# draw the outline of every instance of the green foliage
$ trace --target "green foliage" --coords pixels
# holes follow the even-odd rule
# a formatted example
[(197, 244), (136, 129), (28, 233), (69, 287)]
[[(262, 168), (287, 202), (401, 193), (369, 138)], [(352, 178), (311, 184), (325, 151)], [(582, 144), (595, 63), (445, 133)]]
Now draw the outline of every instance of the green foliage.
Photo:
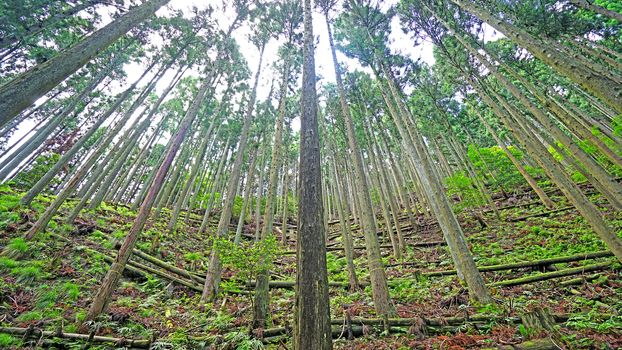
[[(46, 154), (38, 156), (31, 167), (27, 171), (23, 171), (17, 174), (13, 180), (17, 188), (24, 189), (28, 189), (34, 186), (35, 183), (50, 169), (57, 163), (60, 158), (60, 154), (53, 153), (51, 154)], [(57, 179), (53, 179), (51, 182), (52, 185), (56, 184), (61, 180)]]
[(234, 201), (234, 203), (232, 209), (232, 216), (240, 218), (239, 217), (241, 214), (241, 212), (243, 204), (243, 198), (240, 196), (235, 196)]
[(585, 176), (580, 172), (579, 171), (575, 171), (571, 174), (571, 178), (572, 178), (574, 182), (583, 182), (587, 180)]
[(18, 320), (25, 322), (42, 320), (44, 317), (43, 313), (40, 311), (29, 311), (22, 314), (18, 317)]
[(30, 265), (31, 266), (20, 266), (16, 267), (11, 270), (11, 274), (15, 275), (19, 282), (31, 282), (39, 279), (43, 277), (43, 272), (38, 267)]
[(2, 270), (8, 269), (12, 269), (18, 266), (19, 264), (18, 262), (12, 259), (5, 256), (0, 256), (0, 269), (4, 269)]
[(11, 346), (19, 346), (21, 342), (19, 339), (12, 336), (8, 334), (2, 333), (0, 333), (0, 348), (7, 348)]
[(234, 348), (237, 350), (257, 350), (264, 349), (264, 346), (261, 340), (250, 336), (247, 332), (241, 331), (239, 332), (232, 332), (225, 335), (224, 339), (225, 343), (223, 344), (224, 348)]
[(474, 181), (463, 172), (459, 172), (445, 179), (445, 183), (447, 187), (447, 192), (448, 196), (459, 196), (460, 202), (455, 205), (456, 210), (462, 210), (468, 207), (475, 207), (483, 204), (483, 199), (478, 189), (474, 186)]
[(115, 230), (112, 234), (112, 235), (115, 239), (120, 240), (124, 238), (126, 234), (126, 232), (119, 230)]
[(187, 261), (194, 262), (200, 260), (203, 258), (202, 254), (199, 252), (189, 252), (191, 253), (186, 253), (185, 252), (184, 257)]
[(612, 126), (614, 135), (618, 136), (622, 136), (622, 114), (620, 114), (613, 118), (611, 126)]
[(327, 253), (326, 258), (327, 256), (327, 270), (330, 277), (329, 278), (330, 280), (339, 281), (347, 281), (348, 279), (347, 268), (346, 270), (347, 262), (345, 257), (338, 258), (337, 256), (331, 253)]
[(219, 311), (216, 315), (214, 319), (210, 322), (209, 329), (218, 330), (226, 330), (230, 329), (232, 324), (234, 320), (233, 316), (228, 313)]
[(19, 221), (20, 217), (18, 212), (15, 210), (19, 205), (20, 196), (14, 194), (12, 190), (9, 186), (5, 186), (8, 193), (0, 195), (0, 230), (6, 229), (8, 225)]
[(592, 312), (574, 315), (570, 317), (566, 323), (567, 326), (578, 330), (589, 329), (593, 329), (601, 333), (605, 333), (611, 330), (618, 329), (622, 329), (622, 316), (618, 315), (613, 315), (607, 319), (603, 320), (600, 313), (595, 311), (590, 311)]
[(65, 282), (61, 287), (61, 289), (64, 294), (66, 299), (70, 300), (68, 301), (73, 301), (77, 300), (80, 295), (80, 288), (78, 285), (71, 282)]
[(86, 319), (87, 313), (85, 310), (81, 310), (76, 312), (74, 318), (75, 316), (75, 322), (77, 323), (81, 323)]
[(519, 332), (523, 337), (528, 339), (532, 337), (533, 336), (535, 332), (533, 329), (529, 328), (522, 324), (520, 324), (519, 327)]
[(236, 276), (235, 280), (244, 283), (251, 279), (259, 273), (269, 271), (273, 266), (273, 262), (277, 252), (278, 244), (275, 236), (271, 234), (268, 237), (253, 244), (250, 243), (236, 244), (225, 238), (218, 238), (213, 240), (214, 248), (218, 250), (221, 261), (224, 266), (237, 270)]
[(29, 250), (29, 246), (27, 241), (22, 237), (13, 238), (5, 248), (4, 253), (7, 257), (14, 258), (19, 258), (24, 256)]
[(430, 289), (431, 291), (431, 284), (429, 280), (424, 278), (419, 278), (418, 280), (412, 279), (396, 279), (390, 284), (391, 294), (394, 295), (399, 295), (402, 300), (409, 302), (424, 302), (431, 297)]
[[(481, 175), (486, 171), (494, 171), (494, 179), (487, 179), (492, 182), (490, 185), (496, 187), (512, 188), (524, 184), (525, 181), (505, 152), (498, 146), (479, 148), (473, 145), (469, 145), (468, 151), (468, 155), (471, 161), (478, 170)], [(519, 150), (509, 145), (508, 149), (514, 157), (520, 160), (524, 156)], [(529, 173), (534, 176), (532, 172)]]
[(58, 291), (54, 288), (50, 289), (49, 285), (44, 287), (46, 288), (41, 288), (41, 293), (38, 298), (36, 304), (36, 309), (44, 310), (53, 307), (56, 303), (59, 297)]

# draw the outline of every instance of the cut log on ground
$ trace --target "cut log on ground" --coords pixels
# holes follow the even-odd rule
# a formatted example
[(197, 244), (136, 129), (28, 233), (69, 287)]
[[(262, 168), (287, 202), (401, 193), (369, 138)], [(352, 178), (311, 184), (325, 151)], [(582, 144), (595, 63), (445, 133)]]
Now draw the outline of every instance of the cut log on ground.
[(595, 271), (604, 270), (610, 267), (613, 262), (609, 261), (611, 262), (600, 263), (562, 270), (530, 276), (514, 279), (507, 280), (491, 283), (490, 286), (501, 287), (513, 286), (520, 285), (562, 277), (574, 275), (589, 272)]
[(526, 220), (526, 219), (538, 217), (548, 216), (552, 214), (566, 211), (574, 209), (574, 207), (570, 206), (550, 211), (548, 211), (540, 213), (528, 215), (516, 218), (508, 218), (507, 221), (510, 222), (517, 222)]
[[(552, 265), (554, 264), (588, 260), (613, 256), (613, 253), (606, 251), (600, 251), (592, 253), (585, 253), (569, 256), (558, 257), (539, 260), (496, 265), (477, 267), (480, 272), (500, 271), (507, 270), (530, 267), (535, 267)], [(421, 275), (428, 277), (454, 275), (456, 274), (456, 270), (445, 270), (441, 271), (435, 271), (422, 273)]]
[(8, 327), (0, 327), (0, 333), (15, 335), (20, 335), (26, 338), (58, 338), (78, 340), (101, 343), (109, 343), (113, 344), (117, 347), (125, 347), (146, 348), (150, 348), (151, 341), (143, 339), (136, 339), (118, 338), (86, 334), (58, 332), (52, 331), (45, 331), (31, 327), (32, 328)]

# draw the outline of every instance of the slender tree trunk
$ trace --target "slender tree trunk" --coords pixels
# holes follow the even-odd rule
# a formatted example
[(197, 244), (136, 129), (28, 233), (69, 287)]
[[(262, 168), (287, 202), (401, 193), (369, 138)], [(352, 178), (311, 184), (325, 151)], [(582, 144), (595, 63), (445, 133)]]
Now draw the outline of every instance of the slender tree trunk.
[(322, 206), (320, 149), (317, 110), (316, 82), (312, 22), (311, 0), (304, 0), (304, 30), (302, 94), (300, 142), (299, 197), (296, 284), (295, 319), (293, 346), (294, 350), (332, 350), (332, 339), (330, 321), (330, 309), (326, 260), (325, 229), (322, 224), (323, 210)]
[(286, 247), (288, 240), (287, 234), (288, 230), (288, 197), (289, 177), (288, 170), (289, 172), (288, 165), (288, 156), (286, 152), (285, 156), (283, 170), (282, 200), (282, 244)]
[(618, 113), (622, 113), (622, 87), (606, 77), (588, 69), (575, 59), (561, 53), (556, 46), (551, 47), (549, 43), (547, 44), (531, 35), (526, 31), (496, 17), (484, 8), (472, 1), (464, 0), (450, 0), (466, 11), (471, 13), (478, 17), (532, 53), (534, 56), (550, 66), (556, 71), (574, 81), (587, 91), (602, 99), (602, 101), (615, 109)]
[[(482, 304), (490, 303), (492, 300), (485, 285), (484, 281), (475, 264), (472, 256), (468, 248), (464, 234), (446, 196), (436, 173), (431, 167), (425, 148), (422, 144), (422, 140), (415, 126), (411, 125), (411, 120), (407, 117), (401, 118), (394, 115), (394, 120), (402, 137), (409, 148), (409, 152), (414, 163), (421, 182), (421, 186), (425, 192), (433, 212), (440, 225), (449, 248), (456, 268), (459, 272), (459, 278), (465, 280), (471, 298)], [(387, 78), (387, 82), (401, 114), (409, 113), (403, 104), (400, 94), (389, 71), (381, 63), (381, 67)]]
[[(336, 55), (332, 32), (329, 19), (325, 16), (333, 64), (335, 71), (338, 92), (340, 100), (341, 110), (346, 128), (348, 144), (351, 151), (350, 154), (354, 169), (355, 190), (361, 207), (361, 219), (365, 240), (374, 305), (377, 314), (386, 318), (395, 314), (395, 310), (390, 299), (389, 291), (385, 273), (381, 258), (379, 245), (377, 237), (377, 227), (370, 195), (370, 190), (365, 175), (365, 169), (359, 146), (356, 139), (354, 127), (349, 107), (347, 102), (339, 65)], [(397, 255), (399, 255), (400, 248), (398, 244), (397, 251)], [(390, 230), (390, 220), (386, 223)]]
[(157, 174), (141, 206), (137, 216), (122, 245), (114, 261), (104, 279), (90, 307), (86, 317), (87, 320), (92, 320), (98, 315), (105, 310), (111, 296), (132, 253), (134, 247), (142, 230), (152, 208), (157, 194), (161, 188), (164, 179), (183, 141), (201, 106), (207, 91), (212, 82), (211, 79), (205, 79), (196, 96), (192, 104), (187, 111), (179, 129), (173, 138), (173, 142), (158, 170)]
[[(272, 233), (274, 217), (274, 206), (276, 199), (276, 193), (278, 177), (278, 171), (281, 161), (281, 152), (283, 135), (283, 129), (286, 110), (287, 92), (289, 84), (290, 66), (290, 58), (286, 58), (282, 74), (279, 107), (275, 127), (274, 138), (271, 159), (271, 164), (268, 179), (268, 189), (262, 229), (260, 239), (265, 239)], [(255, 293), (253, 307), (253, 328), (264, 328), (269, 314), (269, 271), (261, 271), (257, 275)]]
[(216, 173), (215, 173), (211, 182), (212, 185), (209, 198), (203, 218), (202, 222), (199, 229), (199, 233), (204, 233), (209, 223), (209, 218), (212, 206), (215, 200), (216, 191), (219, 189), (221, 181), (223, 177), (224, 168), (225, 164), (229, 157), (229, 147), (230, 137), (229, 137), (223, 147), (227, 150), (223, 154), (217, 169)]
[[(217, 229), (215, 233), (215, 238), (220, 238), (226, 236), (231, 218), (233, 206), (240, 178), (240, 172), (248, 139), (249, 130), (256, 99), (258, 81), (260, 75), (265, 43), (262, 43), (260, 49), (260, 58), (257, 71), (255, 76), (255, 80), (244, 119), (235, 161), (227, 184), (225, 201)], [(204, 287), (200, 302), (204, 304), (209, 301), (213, 300), (217, 297), (221, 274), (221, 264), (218, 251), (214, 245), (211, 252)]]
[(89, 36), (79, 43), (45, 62), (40, 64), (21, 74), (0, 87), (0, 126), (4, 125), (46, 93), (52, 89), (62, 81), (77, 70), (135, 26), (143, 22), (153, 15), (161, 7), (170, 0), (149, 0), (138, 6), (101, 29)]
[(353, 248), (353, 244), (349, 221), (344, 208), (347, 204), (343, 189), (343, 180), (337, 167), (337, 161), (333, 158), (332, 163), (333, 177), (335, 180), (336, 196), (337, 194), (336, 204), (340, 226), (343, 242), (349, 281), (350, 290), (353, 292), (360, 289), (360, 287), (356, 272), (356, 268), (354, 263)]
[(247, 175), (246, 181), (246, 185), (242, 207), (234, 239), (235, 245), (240, 243), (243, 226), (246, 215), (250, 202), (250, 195), (253, 191), (253, 187), (255, 171), (258, 156), (258, 152), (259, 144), (255, 149), (251, 158), (252, 159), (249, 168)]

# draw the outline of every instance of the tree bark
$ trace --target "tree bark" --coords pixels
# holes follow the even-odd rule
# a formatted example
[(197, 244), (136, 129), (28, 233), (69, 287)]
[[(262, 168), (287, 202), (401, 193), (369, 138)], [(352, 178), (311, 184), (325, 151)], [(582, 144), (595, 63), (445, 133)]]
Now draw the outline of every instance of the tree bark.
[(317, 116), (317, 105), (315, 65), (314, 54), (311, 0), (303, 0), (304, 16), (304, 28), (303, 65), (300, 143), (299, 190), (296, 287), (295, 320), (293, 343), (294, 350), (304, 350), (308, 349), (325, 350), (332, 350), (332, 336), (330, 322), (330, 309), (326, 261), (325, 228), (322, 224), (323, 212), (322, 202), (319, 134)]

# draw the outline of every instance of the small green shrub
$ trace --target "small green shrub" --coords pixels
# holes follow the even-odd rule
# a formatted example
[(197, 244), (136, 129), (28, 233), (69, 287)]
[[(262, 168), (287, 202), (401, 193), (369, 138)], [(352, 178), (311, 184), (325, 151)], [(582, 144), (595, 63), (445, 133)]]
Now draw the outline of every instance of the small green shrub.
[(20, 340), (8, 334), (2, 333), (0, 333), (0, 348), (7, 348), (10, 346), (19, 346), (20, 344)]
[[(55, 289), (51, 289), (44, 292), (40, 295), (36, 303), (36, 308), (39, 309), (43, 310), (48, 309), (54, 306), (59, 296), (57, 291)], [(45, 289), (49, 289), (49, 286), (48, 288)]]
[(184, 254), (184, 258), (188, 261), (192, 262), (200, 260), (202, 258), (202, 254), (198, 252), (192, 252)]
[(0, 269), (12, 269), (18, 266), (19, 265), (18, 262), (12, 259), (5, 256), (0, 256)]
[(44, 275), (38, 267), (34, 266), (27, 266), (19, 267), (12, 268), (11, 273), (16, 276), (19, 282), (31, 282), (40, 278)]
[(225, 335), (225, 344), (234, 347), (238, 350), (260, 350), (265, 348), (261, 340), (250, 336), (247, 332), (232, 332)]
[(19, 258), (25, 256), (29, 249), (29, 244), (23, 237), (18, 237), (11, 240), (7, 246), (5, 247), (4, 254), (9, 257), (14, 258)]
[(76, 312), (75, 317), (75, 322), (77, 323), (81, 323), (85, 320), (87, 315), (86, 311), (83, 310), (79, 310), (81, 311)]
[(18, 320), (24, 322), (42, 320), (43, 316), (42, 312), (38, 311), (29, 311), (22, 314), (18, 317)]
[(80, 287), (76, 284), (69, 282), (67, 282), (62, 285), (62, 289), (66, 296), (70, 301), (75, 301), (80, 295)]
[(459, 211), (469, 207), (473, 208), (484, 204), (482, 196), (477, 188), (476, 188), (474, 180), (469, 177), (463, 172), (459, 172), (445, 179), (445, 181), (447, 188), (447, 196), (459, 196), (460, 202), (455, 204), (455, 208)]

